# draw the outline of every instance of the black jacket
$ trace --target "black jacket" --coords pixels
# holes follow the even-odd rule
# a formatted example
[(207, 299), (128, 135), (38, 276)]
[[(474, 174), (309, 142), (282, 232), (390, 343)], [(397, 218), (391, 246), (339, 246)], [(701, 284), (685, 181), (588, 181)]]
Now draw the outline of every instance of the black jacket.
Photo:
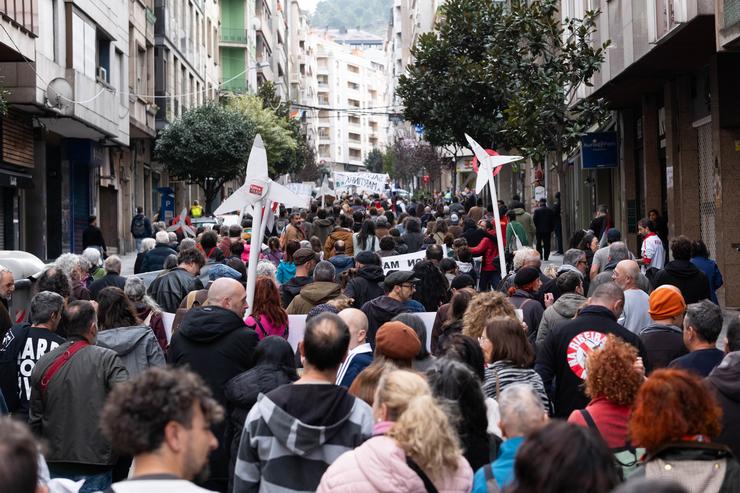
[(533, 220), (537, 233), (546, 234), (552, 233), (555, 228), (555, 213), (550, 207), (545, 206), (536, 208), (533, 213)]
[(366, 337), (366, 341), (371, 344), (371, 348), (375, 349), (375, 336), (379, 327), (401, 313), (405, 313), (411, 311), (408, 307), (402, 303), (388, 296), (381, 296), (365, 303), (361, 309), (368, 318), (368, 328)]
[[(186, 314), (178, 330), (172, 337), (168, 352), (168, 362), (175, 366), (187, 366), (202, 377), (211, 390), (214, 397), (222, 406), (226, 407), (225, 385), (230, 379), (252, 367), (254, 351), (258, 342), (258, 337), (255, 331), (247, 328), (243, 320), (235, 313), (219, 306), (208, 306), (192, 309)], [(228, 455), (229, 445), (223, 440), (226, 424), (222, 422), (212, 426), (213, 433), (219, 439), (219, 448), (210, 455), (211, 479), (218, 482), (223, 482), (225, 489), (228, 478)]]
[(401, 236), (408, 248), (408, 253), (413, 253), (417, 252), (422, 249), (424, 240), (423, 234), (419, 232), (407, 232)]
[(382, 267), (374, 265), (363, 265), (357, 272), (356, 277), (350, 280), (345, 289), (345, 295), (354, 300), (352, 307), (360, 309), (367, 302), (384, 294), (384, 289), (382, 285), (385, 277)]
[(173, 254), (177, 256), (177, 252), (166, 244), (161, 243), (157, 243), (153, 249), (145, 253), (141, 265), (141, 272), (149, 272), (163, 269), (164, 263), (168, 256)]
[(91, 283), (88, 289), (90, 293), (90, 297), (94, 300), (96, 300), (98, 295), (101, 290), (107, 287), (117, 287), (123, 290), (126, 282), (126, 278), (115, 273), (107, 273), (105, 276)]
[(653, 370), (666, 367), (675, 359), (688, 353), (688, 351), (683, 342), (682, 329), (676, 326), (653, 323), (640, 331), (639, 336), (644, 345), (653, 368)]
[(180, 304), (190, 291), (204, 289), (200, 279), (181, 267), (177, 267), (155, 279), (148, 289), (148, 293), (165, 312), (174, 313), (176, 312)]
[(293, 300), (300, 292), (303, 287), (312, 282), (312, 277), (300, 276), (295, 276), (280, 287), (281, 302), (283, 308), (287, 308)]
[(517, 289), (512, 296), (508, 298), (510, 303), (516, 308), (522, 310), (523, 316), (523, 320), (527, 325), (528, 329), (528, 339), (533, 346), (537, 338), (537, 332), (544, 313), (544, 309), (538, 300), (537, 295), (520, 289)]
[(540, 374), (554, 406), (554, 417), (568, 418), (573, 410), (585, 408), (589, 401), (583, 392), (583, 383), (585, 379), (585, 367), (587, 354), (604, 343), (608, 334), (614, 334), (637, 348), (648, 373), (651, 368), (647, 353), (638, 336), (618, 324), (613, 313), (605, 307), (591, 305), (584, 308), (576, 318), (558, 327), (547, 336), (543, 344), (538, 348), (535, 369)]
[(667, 284), (674, 285), (680, 289), (686, 304), (694, 303), (706, 299), (710, 299), (711, 293), (708, 280), (705, 274), (692, 263), (688, 260), (674, 260), (667, 263), (664, 268), (656, 273), (653, 279), (654, 288)]
[[(136, 214), (132, 219), (130, 227), (130, 230), (134, 238), (148, 238), (152, 237), (152, 227), (150, 219), (142, 213), (143, 214)], [(136, 235), (134, 231), (134, 226), (137, 220), (138, 219), (143, 219), (144, 233), (143, 235)]]
[(96, 226), (90, 225), (83, 230), (82, 237), (83, 249), (97, 246), (102, 247), (103, 251), (107, 250), (101, 229)]
[(723, 427), (721, 433), (715, 440), (730, 447), (736, 457), (740, 457), (740, 351), (728, 353), (721, 363), (706, 377), (705, 381), (714, 392), (722, 408)]

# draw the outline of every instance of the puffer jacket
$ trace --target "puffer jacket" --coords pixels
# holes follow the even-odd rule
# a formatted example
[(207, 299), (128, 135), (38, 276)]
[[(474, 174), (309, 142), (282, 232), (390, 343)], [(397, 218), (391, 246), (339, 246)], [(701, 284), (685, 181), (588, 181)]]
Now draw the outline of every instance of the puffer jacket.
[(345, 243), (345, 254), (349, 256), (354, 256), (353, 233), (351, 230), (344, 228), (335, 228), (329, 235), (324, 243), (324, 259), (328, 260), (335, 254), (334, 247), (334, 242), (341, 240)]
[[(342, 455), (327, 469), (320, 482), (317, 493), (341, 492), (346, 493), (424, 493), (428, 491), (419, 475), (407, 465), (405, 453), (394, 439), (384, 436), (375, 436), (355, 449)], [(460, 455), (457, 469), (454, 473), (442, 475), (434, 484), (439, 493), (469, 492), (472, 486), (473, 472), (467, 461)]]
[(558, 298), (553, 305), (545, 309), (538, 329), (536, 340), (536, 344), (541, 344), (549, 333), (566, 321), (573, 319), (579, 307), (583, 305), (586, 300), (585, 297), (576, 293), (566, 293)]
[(341, 287), (337, 284), (333, 282), (316, 281), (304, 286), (298, 295), (294, 297), (286, 310), (288, 314), (307, 314), (314, 307), (341, 296)]
[(53, 362), (80, 339), (73, 338), (40, 358), (31, 375), (31, 393), (29, 417), (29, 425), (35, 435), (44, 439), (49, 447), (45, 459), (51, 464), (60, 462), (89, 465), (112, 466), (117, 460), (110, 443), (103, 437), (99, 427), (100, 415), (107, 396), (115, 385), (128, 379), (128, 372), (115, 351), (100, 346), (90, 345), (82, 348), (64, 365), (60, 368), (43, 395), (40, 390), (41, 379)]
[(385, 277), (382, 267), (374, 265), (363, 265), (357, 272), (356, 277), (350, 280), (345, 289), (345, 295), (354, 300), (352, 306), (359, 309), (367, 302), (384, 294), (384, 289), (382, 285)]
[(97, 341), (98, 345), (115, 351), (121, 359), (131, 378), (151, 367), (162, 367), (166, 364), (164, 354), (152, 329), (145, 326), (133, 326), (131, 327), (123, 327), (101, 330), (98, 334)]
[(165, 312), (175, 313), (181, 302), (187, 295), (191, 291), (203, 289), (204, 287), (200, 279), (183, 268), (178, 267), (154, 280), (148, 289), (148, 293)]

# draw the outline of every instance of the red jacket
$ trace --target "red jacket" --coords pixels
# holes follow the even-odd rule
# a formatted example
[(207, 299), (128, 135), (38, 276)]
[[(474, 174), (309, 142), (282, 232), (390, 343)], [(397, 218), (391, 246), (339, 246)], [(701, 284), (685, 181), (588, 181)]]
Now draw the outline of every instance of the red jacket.
[[(498, 257), (498, 249), (497, 240), (492, 240), (489, 236), (485, 236), (477, 246), (470, 249), (473, 256), (478, 256), (483, 255), (483, 260), (481, 268), (482, 271), (491, 272), (500, 270), (496, 260)], [(487, 231), (487, 233), (495, 237), (496, 232), (492, 230)], [(504, 249), (505, 247), (505, 235), (500, 236), (504, 242)]]
[[(610, 448), (617, 448), (622, 447), (627, 443), (628, 437), (627, 425), (631, 411), (631, 406), (621, 406), (613, 403), (602, 397), (598, 397), (590, 402), (586, 408), (596, 425), (601, 435), (607, 443)], [(584, 427), (588, 426), (580, 411), (574, 410), (567, 421)]]

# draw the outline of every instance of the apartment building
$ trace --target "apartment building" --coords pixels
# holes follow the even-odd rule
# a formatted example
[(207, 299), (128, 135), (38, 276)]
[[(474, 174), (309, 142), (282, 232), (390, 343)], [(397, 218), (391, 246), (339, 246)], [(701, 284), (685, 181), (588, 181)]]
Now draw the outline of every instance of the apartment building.
[(681, 234), (704, 241), (725, 276), (725, 287), (718, 291), (719, 300), (728, 306), (740, 306), (740, 230), (733, 216), (740, 204), (740, 196), (733, 191), (740, 180), (740, 97), (737, 93), (740, 82), (740, 56), (738, 41), (740, 30), (740, 3), (732, 0), (661, 0), (616, 2), (563, 0), (562, 16), (579, 15), (588, 7), (601, 9), (596, 43), (609, 38), (613, 43), (591, 89), (580, 96), (605, 98), (614, 112), (614, 119), (601, 130), (616, 132), (619, 152), (618, 168), (611, 170), (583, 170), (579, 155), (572, 156), (563, 194), (563, 202), (570, 205), (574, 226), (582, 226), (596, 203), (608, 203), (632, 250), (637, 248), (637, 221), (653, 208), (667, 218), (671, 237)]
[(317, 96), (318, 90), (315, 53), (310, 34), (311, 29), (308, 20), (308, 13), (300, 8), (300, 0), (290, 0), (289, 23), (289, 58), (288, 62), (290, 82), (290, 100), (294, 105), (291, 116), (300, 120), (309, 146), (317, 150), (318, 142), (318, 119), (311, 109), (316, 107), (318, 102)]
[(317, 131), (318, 135), (317, 158), (322, 166), (336, 170), (356, 171), (364, 167), (363, 161), (373, 148), (384, 148), (387, 143), (388, 116), (386, 107), (388, 83), (385, 52), (375, 49), (361, 50), (337, 43), (324, 31), (314, 31), (310, 36), (316, 59), (317, 107), (308, 116), (317, 119)]

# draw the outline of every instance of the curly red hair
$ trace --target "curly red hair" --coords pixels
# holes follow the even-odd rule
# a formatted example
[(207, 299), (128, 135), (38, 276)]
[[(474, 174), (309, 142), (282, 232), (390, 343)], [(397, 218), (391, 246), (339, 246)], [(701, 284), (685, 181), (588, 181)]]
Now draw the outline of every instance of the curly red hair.
[(585, 383), (585, 393), (592, 398), (603, 397), (617, 405), (631, 405), (634, 401), (638, 391), (643, 381), (642, 375), (633, 368), (638, 354), (635, 348), (611, 333), (604, 344), (600, 349), (593, 351), (588, 355), (587, 364), (588, 373)]
[(651, 452), (668, 443), (680, 441), (686, 436), (701, 434), (713, 439), (720, 434), (722, 411), (711, 391), (704, 384), (699, 377), (685, 370), (669, 369), (660, 369), (653, 372), (639, 390), (629, 424), (629, 431), (633, 443), (646, 449)]

